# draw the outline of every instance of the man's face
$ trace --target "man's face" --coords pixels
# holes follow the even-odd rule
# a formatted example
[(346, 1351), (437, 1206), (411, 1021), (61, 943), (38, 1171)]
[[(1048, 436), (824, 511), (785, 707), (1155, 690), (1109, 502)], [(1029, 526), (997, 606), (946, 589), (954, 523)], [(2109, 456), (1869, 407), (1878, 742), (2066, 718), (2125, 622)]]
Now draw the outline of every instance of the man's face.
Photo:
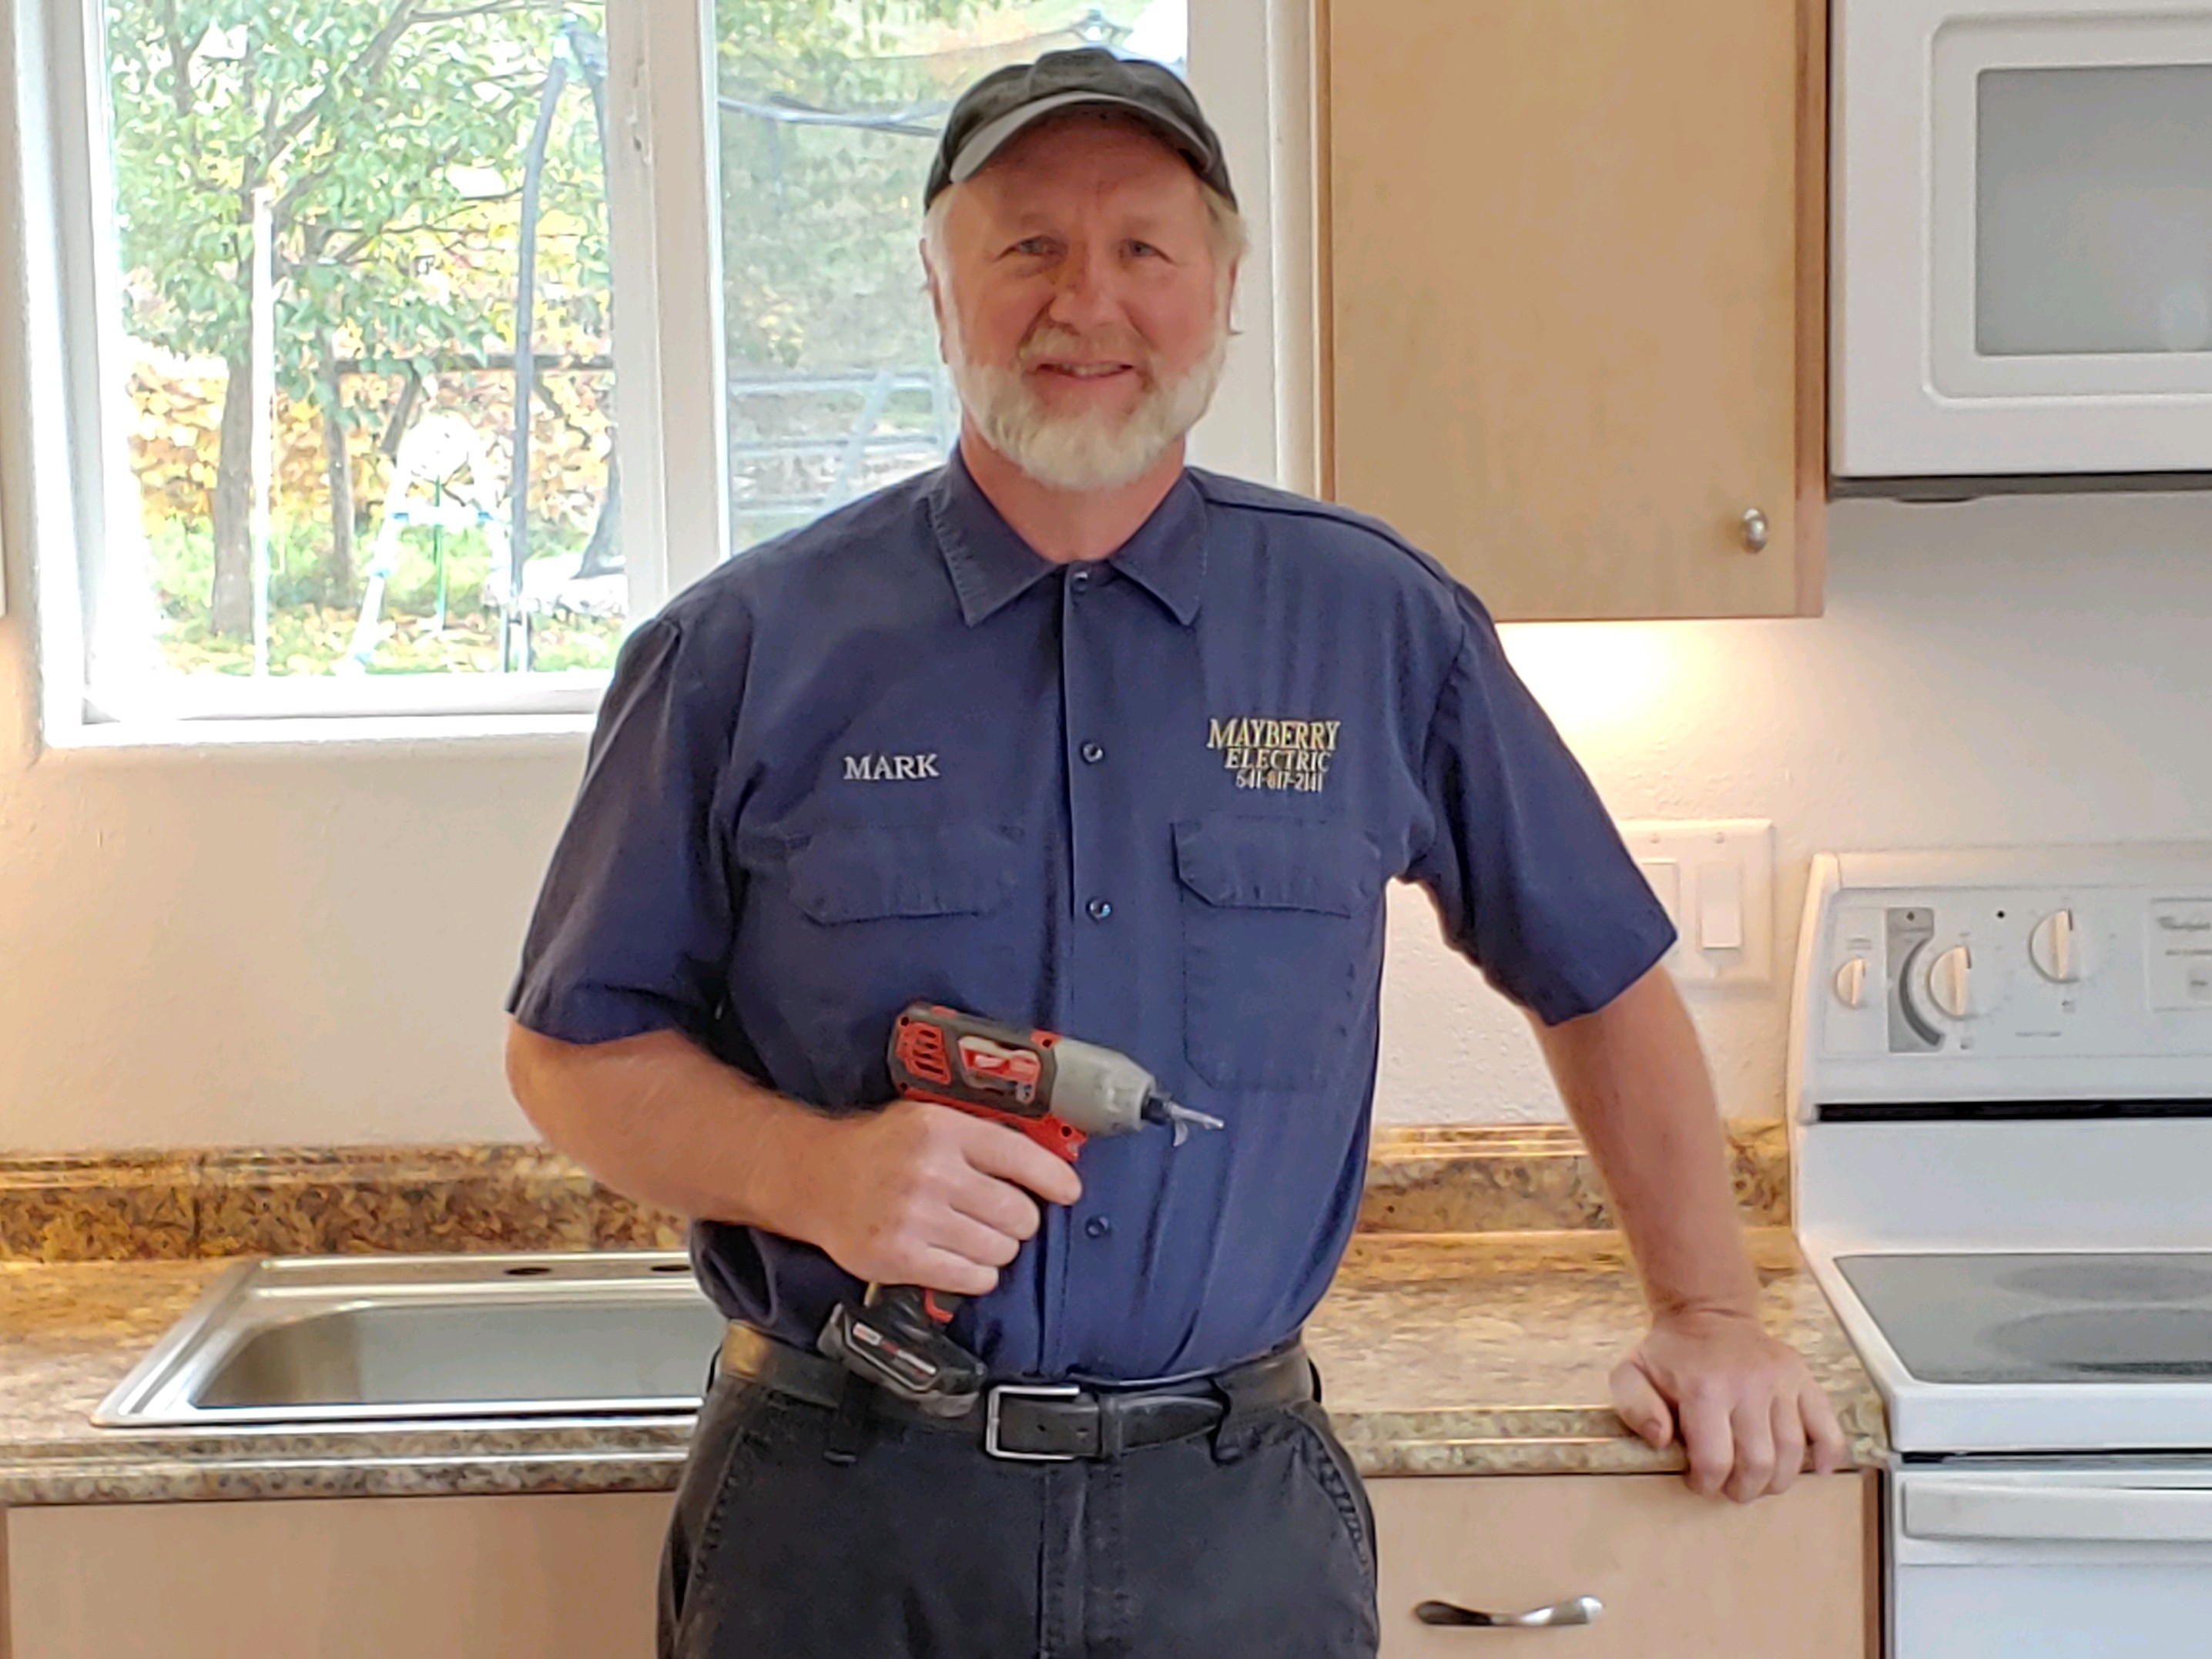
[(1204, 411), (1218, 381), (1225, 346), (1232, 270), (1220, 267), (1207, 206), (1189, 164), (1146, 129), (1123, 118), (1085, 111), (1039, 124), (946, 198), (941, 237), (932, 249), (930, 283), (944, 352), (968, 413), (989, 443), (1042, 483), (1067, 489), (1109, 489), (1133, 480), (1161, 459)]

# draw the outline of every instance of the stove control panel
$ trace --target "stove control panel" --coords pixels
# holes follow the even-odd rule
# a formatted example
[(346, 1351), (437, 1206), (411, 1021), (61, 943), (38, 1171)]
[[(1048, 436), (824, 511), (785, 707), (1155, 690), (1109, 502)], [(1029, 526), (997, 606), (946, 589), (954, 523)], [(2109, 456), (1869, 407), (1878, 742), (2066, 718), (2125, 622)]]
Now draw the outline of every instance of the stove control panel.
[(2144, 1085), (2163, 1091), (2198, 1081), (2212, 1100), (2212, 846), (1832, 856), (1816, 860), (1800, 949), (1796, 1048), (1803, 1088), (1836, 1082), (1857, 1098), (1978, 1098), (2028, 1100), (2131, 1087), (2110, 1062), (2142, 1062)]

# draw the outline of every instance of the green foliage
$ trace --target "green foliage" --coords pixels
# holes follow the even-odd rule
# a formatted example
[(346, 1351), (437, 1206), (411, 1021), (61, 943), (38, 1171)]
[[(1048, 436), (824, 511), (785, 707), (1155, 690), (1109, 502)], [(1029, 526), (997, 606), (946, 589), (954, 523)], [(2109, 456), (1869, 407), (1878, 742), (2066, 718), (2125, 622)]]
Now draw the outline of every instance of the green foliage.
[[(935, 354), (914, 244), (919, 233), (921, 193), (941, 113), (924, 113), (913, 133), (791, 124), (726, 107), (720, 114), (723, 188), (723, 277), (729, 357), (733, 366), (818, 369), (928, 363)], [(886, 56), (900, 33), (926, 21), (951, 22), (975, 8), (966, 0), (879, 0), (859, 6), (830, 0), (718, 0), (719, 82), (725, 97), (762, 108), (783, 104), (886, 118), (945, 103), (951, 94), (922, 59)]]
[[(566, 15), (595, 22), (597, 9), (527, 3), (447, 9), (416, 0), (107, 0), (106, 22), (114, 165), (130, 331), (179, 354), (243, 359), (247, 342), (252, 192), (265, 185), (273, 203), (279, 383), (301, 396), (310, 387), (318, 335), (328, 332), (374, 366), (428, 365), (441, 352), (501, 343), (512, 328), (512, 229), (502, 240), (499, 205), (464, 192), (456, 168), (494, 169), (517, 189), (516, 159)], [(580, 89), (545, 171), (544, 205), (576, 224), (574, 289), (604, 294), (606, 260), (596, 128)]]
[[(334, 415), (349, 437), (343, 470), (356, 490), (355, 524), (370, 525), (385, 471), (374, 450), (409, 369), (428, 381), (513, 343), (523, 151), (551, 69), (596, 52), (603, 6), (595, 0), (498, 0), (456, 7), (448, 0), (105, 0), (113, 164), (128, 333), (160, 349), (132, 379), (140, 428), (133, 436), (165, 605), (183, 629), (207, 606), (217, 563), (206, 532), (218, 470), (236, 477), (246, 464), (218, 443), (204, 359), (246, 363), (255, 194), (271, 202), (276, 380), (281, 392)], [(557, 106), (540, 184), (534, 343), (539, 354), (603, 357), (610, 349), (605, 198), (598, 118), (585, 76), (572, 74)], [(565, 545), (573, 557), (606, 485), (606, 375), (586, 374), (543, 386), (533, 418), (531, 509), (578, 532)], [(357, 602), (357, 581), (331, 578), (331, 532), (312, 524), (315, 507), (329, 511), (328, 463), (319, 421), (279, 420), (274, 605)], [(513, 421), (512, 399), (495, 378), (488, 395), (465, 393), (477, 428), (498, 448)], [(211, 381), (220, 399), (243, 389), (218, 371)], [(243, 561), (235, 521), (222, 559)], [(417, 410), (452, 399), (451, 390), (418, 401)]]
[[(398, 567), (386, 593), (387, 632), (370, 665), (372, 672), (496, 672), (499, 664), (499, 618), (482, 604), (491, 552), (480, 532), (465, 532), (443, 537), (447, 597), (445, 628), (435, 628), (438, 544), (428, 532), (411, 532), (402, 543)], [(279, 675), (327, 675), (346, 654), (358, 611), (357, 596), (334, 599), (323, 588), (318, 563), (323, 528), (313, 520), (279, 519), (272, 526), (270, 672)], [(190, 672), (250, 673), (253, 654), (250, 641), (220, 637), (210, 632), (204, 599), (213, 564), (212, 536), (205, 524), (173, 517), (158, 524), (149, 537), (164, 630), (158, 644), (167, 666)], [(619, 619), (557, 616), (536, 624), (532, 662), (538, 670), (611, 667), (623, 630)], [(552, 532), (545, 538), (547, 562), (569, 564), (580, 550), (580, 538)]]
[[(324, 359), (350, 361), (339, 413), (362, 529), (374, 526), (389, 471), (375, 451), (410, 371), (436, 381), (418, 407), (463, 408), (500, 457), (513, 412), (501, 374), (438, 369), (512, 345), (522, 153), (565, 29), (604, 30), (601, 0), (104, 0), (126, 330), (158, 348), (134, 374), (137, 453), (172, 664), (235, 672), (245, 645), (207, 633), (222, 373), (204, 362), (246, 358), (252, 191), (265, 185), (275, 206), (276, 380), (294, 404), (279, 418), (273, 561), (277, 672), (325, 672), (341, 654), (360, 591), (332, 583), (322, 434), (304, 404), (328, 404)], [(921, 191), (943, 112), (963, 84), (999, 64), (1079, 42), (1079, 27), (1127, 25), (1145, 0), (715, 0), (716, 79), (726, 106), (720, 113), (723, 295), (732, 377), (935, 368), (937, 348), (917, 254)], [(572, 75), (553, 124), (541, 186), (535, 341), (540, 354), (598, 359), (611, 350), (610, 274), (598, 118), (582, 77)], [(543, 380), (532, 439), (532, 556), (575, 556), (605, 489), (611, 376), (584, 367)], [(477, 537), (448, 539), (448, 630), (428, 632), (435, 586), (420, 537), (411, 538), (386, 608), (398, 625), (376, 667), (496, 667), (496, 648), (476, 605), (488, 554)], [(853, 427), (864, 392), (742, 398), (731, 423), (739, 443), (839, 437)], [(840, 464), (818, 446), (738, 470), (737, 495), (814, 501)], [(926, 455), (950, 418), (941, 386), (903, 386), (877, 412), (877, 430), (915, 434)], [(539, 665), (604, 660), (616, 629), (578, 622), (539, 634)], [(915, 462), (904, 451), (844, 483), (866, 487)], [(763, 118), (778, 106), (833, 118), (805, 124)], [(747, 520), (746, 538), (779, 527), (766, 514)]]

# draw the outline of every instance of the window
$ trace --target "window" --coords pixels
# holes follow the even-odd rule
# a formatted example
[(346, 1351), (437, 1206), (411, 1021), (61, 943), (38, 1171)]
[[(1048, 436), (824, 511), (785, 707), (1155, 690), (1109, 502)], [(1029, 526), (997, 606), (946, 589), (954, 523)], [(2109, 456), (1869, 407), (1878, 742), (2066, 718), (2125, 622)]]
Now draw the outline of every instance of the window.
[[(1292, 47), (1266, 1), (1053, 0), (39, 0), (17, 9), (15, 65), (32, 254), (46, 259), (50, 387), (66, 410), (67, 480), (33, 479), (49, 734), (215, 718), (589, 710), (628, 626), (712, 565), (857, 495), (942, 461), (958, 430), (916, 257), (922, 181), (950, 102), (979, 73), (1058, 47), (1091, 43), (1189, 68), (1229, 144), (1249, 216), (1267, 222), (1268, 64)], [(1200, 428), (1198, 453), (1270, 473), (1276, 390), (1269, 248), (1248, 270), (1223, 411)]]
[(125, 428), (137, 514), (106, 526), (92, 691), (144, 708), (247, 710), (224, 680), (605, 671), (619, 642), (629, 605), (612, 445), (611, 297), (606, 236), (606, 52), (599, 4), (431, 7), (395, 0), (264, 0), (214, 7), (159, 0), (105, 0), (101, 21), (115, 234), (115, 359), (102, 365)]

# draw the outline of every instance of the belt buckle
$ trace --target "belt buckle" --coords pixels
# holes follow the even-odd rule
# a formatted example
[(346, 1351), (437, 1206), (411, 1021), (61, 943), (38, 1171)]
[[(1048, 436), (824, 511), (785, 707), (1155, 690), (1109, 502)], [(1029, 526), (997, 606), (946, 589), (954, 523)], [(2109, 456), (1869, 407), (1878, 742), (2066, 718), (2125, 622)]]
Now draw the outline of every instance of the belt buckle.
[(1000, 1460), (1048, 1462), (1080, 1461), (1077, 1454), (1066, 1452), (1028, 1452), (1008, 1449), (1000, 1443), (1002, 1401), (1009, 1397), (1044, 1400), (1073, 1400), (1079, 1397), (1081, 1391), (1075, 1384), (1030, 1384), (1002, 1383), (990, 1386), (987, 1394), (983, 1449), (988, 1455)]

